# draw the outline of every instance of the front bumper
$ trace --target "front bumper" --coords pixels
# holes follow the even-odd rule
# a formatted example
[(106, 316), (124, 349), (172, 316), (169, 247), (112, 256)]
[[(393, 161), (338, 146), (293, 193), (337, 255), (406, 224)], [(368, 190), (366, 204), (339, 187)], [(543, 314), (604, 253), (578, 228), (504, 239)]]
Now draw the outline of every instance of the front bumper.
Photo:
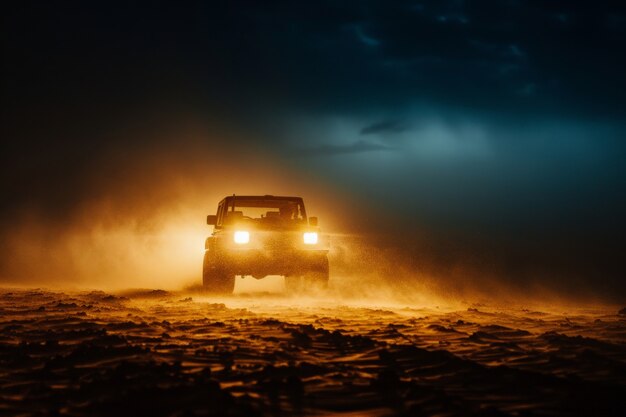
[(298, 249), (290, 250), (274, 251), (259, 249), (228, 249), (220, 252), (217, 256), (218, 261), (220, 265), (236, 275), (251, 275), (257, 278), (261, 278), (267, 275), (292, 275), (301, 273), (319, 268), (326, 258), (328, 250), (324, 249), (312, 249), (302, 250)]

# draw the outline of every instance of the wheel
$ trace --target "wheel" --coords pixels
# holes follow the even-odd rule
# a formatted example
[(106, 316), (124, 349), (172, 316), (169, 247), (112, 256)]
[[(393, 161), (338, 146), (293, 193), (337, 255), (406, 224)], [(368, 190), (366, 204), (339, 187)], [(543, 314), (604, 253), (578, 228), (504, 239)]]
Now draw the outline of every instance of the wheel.
[(203, 286), (206, 291), (213, 294), (227, 295), (233, 293), (235, 284), (235, 274), (228, 271), (228, 269), (214, 261), (208, 253), (205, 252), (203, 266)]
[(315, 263), (304, 275), (304, 286), (308, 289), (325, 289), (328, 287), (329, 275), (329, 264), (328, 259), (325, 255), (315, 262)]

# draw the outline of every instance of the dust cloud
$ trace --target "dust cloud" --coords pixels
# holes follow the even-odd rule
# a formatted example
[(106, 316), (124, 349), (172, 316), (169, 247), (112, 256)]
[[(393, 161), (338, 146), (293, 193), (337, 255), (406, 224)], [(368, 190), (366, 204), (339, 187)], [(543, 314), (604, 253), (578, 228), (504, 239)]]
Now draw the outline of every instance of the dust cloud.
[[(320, 181), (318, 174), (298, 165), (298, 161), (284, 161), (262, 146), (262, 142), (241, 135), (200, 124), (178, 125), (166, 122), (149, 129), (132, 127), (116, 131), (98, 139), (100, 145), (80, 170), (69, 170), (59, 177), (42, 175), (40, 190), (16, 203), (0, 222), (0, 282), (6, 286), (39, 286), (62, 289), (100, 289), (111, 291), (138, 288), (197, 291), (200, 280), (204, 241), (212, 229), (205, 224), (205, 216), (214, 212), (218, 201), (226, 195), (247, 194), (302, 195), (305, 199), (309, 214), (319, 216), (322, 229), (331, 235), (331, 287), (321, 298), (344, 304), (454, 306), (483, 302), (493, 303), (553, 301), (571, 297), (535, 283), (511, 283), (489, 265), (472, 263), (467, 257), (442, 256), (448, 249), (436, 246), (433, 231), (386, 230), (386, 221), (399, 222), (332, 184)], [(283, 290), (281, 277), (271, 277), (258, 281), (248, 277), (237, 280), (236, 293), (279, 293)]]
[[(212, 229), (205, 223), (206, 215), (214, 213), (218, 200), (229, 194), (262, 193), (305, 195), (311, 203), (310, 209), (325, 220), (325, 214), (333, 211), (316, 202), (330, 200), (319, 187), (296, 172), (286, 172), (280, 164), (258, 147), (224, 133), (209, 132), (196, 127), (186, 131), (154, 132), (153, 145), (130, 145), (130, 132), (112, 139), (113, 145), (100, 151), (89, 164), (89, 168), (71, 175), (83, 177), (73, 189), (55, 191), (55, 198), (35, 196), (15, 208), (9, 221), (3, 221), (1, 239), (3, 253), (0, 262), (0, 275), (4, 284), (44, 285), (50, 287), (102, 288), (109, 289), (140, 287), (173, 289), (199, 281), (205, 239)], [(43, 178), (47, 191), (55, 188), (64, 178)], [(59, 214), (57, 199), (62, 199), (64, 209)]]
[[(155, 415), (335, 415), (338, 410), (361, 415), (412, 415), (421, 414), (474, 415), (518, 409), (553, 415), (617, 415), (625, 376), (618, 365), (624, 363), (624, 310), (622, 306), (567, 306), (572, 302), (544, 288), (516, 288), (488, 267), (452, 253), (444, 256), (430, 233), (387, 229), (388, 218), (329, 184), (316, 182), (314, 173), (284, 164), (263, 149), (226, 136), (200, 130), (172, 136), (160, 131), (156, 146), (121, 146), (123, 139), (100, 151), (75, 181), (43, 178), (44, 188), (14, 207), (13, 216), (2, 221), (0, 269), (0, 362), (6, 365), (0, 408), (14, 414), (39, 415), (45, 411), (89, 416), (150, 414)], [(331, 234), (330, 283), (327, 290), (287, 293), (281, 276), (237, 278), (233, 296), (209, 297), (200, 286), (204, 240), (211, 230), (204, 222), (221, 198), (232, 193), (303, 195), (309, 214), (319, 216), (321, 228)]]

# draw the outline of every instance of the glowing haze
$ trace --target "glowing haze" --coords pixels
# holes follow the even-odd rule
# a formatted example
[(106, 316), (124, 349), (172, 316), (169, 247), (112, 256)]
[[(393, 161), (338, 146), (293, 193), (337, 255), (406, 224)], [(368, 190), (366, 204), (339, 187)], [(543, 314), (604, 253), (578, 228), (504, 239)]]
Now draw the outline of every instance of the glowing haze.
[[(159, 133), (153, 129), (145, 129), (141, 134), (152, 134), (154, 139), (168, 144), (147, 149), (114, 149), (94, 159), (88, 172), (83, 172), (82, 188), (74, 188), (68, 209), (62, 213), (51, 212), (35, 204), (23, 204), (10, 223), (4, 225), (5, 254), (2, 273), (6, 282), (40, 284), (55, 286), (104, 286), (108, 288), (135, 286), (176, 288), (197, 283), (204, 251), (204, 241), (212, 229), (205, 224), (206, 215), (214, 213), (219, 200), (227, 195), (271, 192), (280, 195), (307, 194), (311, 202), (309, 210), (323, 217), (329, 227), (333, 226), (333, 211), (326, 204), (332, 200), (332, 188), (322, 190), (300, 173), (284, 169), (274, 158), (255, 147), (245, 149), (230, 145), (234, 138), (198, 127), (179, 127), (173, 131)], [(179, 148), (173, 146), (177, 142), (185, 144)], [(208, 146), (206, 138), (215, 138)], [(123, 135), (140, 134), (135, 131)]]

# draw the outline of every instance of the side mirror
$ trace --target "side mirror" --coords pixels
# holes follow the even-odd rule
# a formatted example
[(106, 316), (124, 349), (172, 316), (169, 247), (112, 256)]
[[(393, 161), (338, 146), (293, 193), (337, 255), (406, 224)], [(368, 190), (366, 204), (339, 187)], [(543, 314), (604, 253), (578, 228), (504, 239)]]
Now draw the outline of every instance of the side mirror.
[(309, 225), (314, 227), (318, 225), (318, 218), (316, 217), (309, 217)]
[(210, 225), (216, 225), (217, 217), (216, 215), (207, 215), (207, 224)]

